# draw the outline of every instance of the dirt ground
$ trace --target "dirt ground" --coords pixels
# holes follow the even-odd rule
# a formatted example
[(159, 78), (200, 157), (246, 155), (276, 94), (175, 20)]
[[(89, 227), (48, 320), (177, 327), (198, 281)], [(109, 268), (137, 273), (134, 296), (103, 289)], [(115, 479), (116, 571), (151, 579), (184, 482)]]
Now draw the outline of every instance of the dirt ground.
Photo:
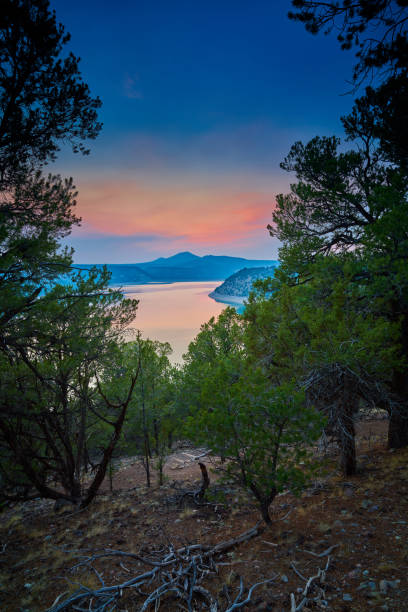
[[(207, 448), (193, 448), (187, 443), (176, 443), (176, 448), (168, 457), (164, 470), (165, 478), (169, 481), (191, 481), (200, 477), (200, 472), (197, 465), (197, 458), (210, 469), (214, 464), (214, 460), (205, 455)], [(115, 469), (113, 477), (113, 492), (125, 491), (134, 487), (143, 486), (146, 482), (146, 473), (140, 458), (130, 457), (115, 461)], [(373, 446), (385, 442), (388, 423), (385, 419), (362, 421), (356, 423), (357, 449), (361, 452), (366, 449), (370, 450)], [(101, 488), (101, 492), (110, 492), (110, 483), (107, 476)], [(336, 455), (336, 450), (334, 446), (329, 446), (327, 450), (329, 455)], [(157, 479), (155, 469), (151, 467), (152, 483)]]
[[(202, 448), (192, 448), (190, 445), (178, 443), (167, 459), (164, 469), (165, 481), (189, 481), (194, 480), (200, 477), (200, 471), (197, 464), (198, 459), (210, 468), (213, 462), (209, 457), (205, 455), (208, 449)], [(131, 457), (119, 460), (115, 462), (115, 469), (113, 477), (113, 491), (123, 491), (135, 487), (146, 485), (146, 472), (140, 459), (136, 457)], [(157, 482), (158, 477), (154, 467), (154, 458), (151, 465), (151, 477), (152, 483)], [(107, 476), (100, 490), (106, 492), (110, 491), (110, 484), (109, 479)]]
[[(247, 588), (259, 581), (273, 578), (272, 582), (257, 587), (251, 600), (242, 610), (291, 610), (291, 593), (298, 606), (307, 580), (326, 565), (329, 548), (331, 556), (324, 587), (324, 599), (308, 605), (303, 610), (367, 611), (378, 610), (402, 612), (408, 609), (408, 528), (408, 449), (392, 452), (385, 450), (386, 421), (361, 423), (358, 429), (358, 455), (359, 473), (346, 481), (337, 473), (336, 458), (329, 459), (327, 473), (297, 499), (288, 493), (278, 496), (271, 507), (273, 522), (262, 534), (243, 543), (217, 558), (217, 572), (209, 573), (205, 586), (219, 601), (219, 610), (226, 610), (225, 587), (233, 595), (237, 594), (240, 577)], [(59, 596), (61, 602), (82, 584), (93, 590), (100, 584), (97, 574), (86, 565), (70, 570), (85, 556), (108, 549), (134, 552), (146, 556), (165, 550), (195, 543), (215, 544), (236, 536), (254, 526), (260, 519), (258, 508), (247, 495), (231, 486), (224, 488), (224, 497), (210, 506), (197, 506), (181, 492), (196, 489), (200, 483), (200, 472), (196, 459), (205, 449), (179, 448), (169, 459), (166, 467), (167, 483), (146, 489), (143, 466), (135, 459), (124, 459), (114, 478), (114, 491), (110, 494), (108, 481), (93, 504), (81, 512), (56, 514), (50, 501), (40, 500), (19, 504), (1, 514), (0, 543), (0, 609), (9, 612), (36, 612), (48, 609)], [(107, 585), (118, 585), (146, 569), (141, 561), (111, 557), (96, 560), (94, 567)], [(140, 610), (142, 595), (134, 590), (123, 594), (118, 610)], [(158, 609), (165, 612), (188, 609), (174, 600), (163, 599)], [(201, 458), (210, 468), (210, 458)], [(218, 486), (211, 473), (212, 485)]]

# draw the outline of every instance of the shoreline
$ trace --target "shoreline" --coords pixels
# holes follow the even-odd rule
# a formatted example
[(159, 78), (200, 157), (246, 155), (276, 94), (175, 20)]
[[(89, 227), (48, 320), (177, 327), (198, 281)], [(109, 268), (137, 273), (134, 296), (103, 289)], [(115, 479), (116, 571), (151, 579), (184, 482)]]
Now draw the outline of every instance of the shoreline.
[(244, 306), (244, 301), (248, 299), (248, 296), (226, 295), (220, 295), (214, 292), (212, 292), (207, 295), (215, 301), (220, 303), (224, 303), (232, 305), (237, 305)]

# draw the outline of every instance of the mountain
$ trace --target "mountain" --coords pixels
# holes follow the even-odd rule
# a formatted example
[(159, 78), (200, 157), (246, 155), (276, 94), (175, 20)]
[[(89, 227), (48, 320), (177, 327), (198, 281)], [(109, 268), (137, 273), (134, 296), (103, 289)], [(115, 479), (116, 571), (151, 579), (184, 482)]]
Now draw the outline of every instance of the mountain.
[(141, 264), (136, 264), (145, 268), (154, 267), (168, 267), (189, 266), (194, 265), (194, 263), (201, 259), (200, 257), (191, 253), (192, 252), (182, 252), (175, 255), (167, 258), (161, 257), (157, 259), (150, 262), (146, 262)]
[[(142, 284), (154, 282), (154, 279), (149, 274), (149, 273), (138, 266), (133, 264), (107, 264), (107, 268), (111, 274), (110, 285)], [(83, 269), (89, 269), (95, 266), (87, 264), (81, 264), (75, 267)], [(103, 264), (95, 264), (96, 268), (101, 268)]]
[(274, 265), (276, 262), (268, 260), (250, 260), (236, 257), (208, 255), (201, 257), (188, 252), (183, 252), (168, 258), (160, 258), (150, 262), (140, 263), (136, 265), (145, 271), (157, 282), (194, 281), (200, 281), (221, 280), (225, 279), (232, 274), (245, 267), (249, 268)]
[[(243, 268), (254, 268), (276, 266), (278, 262), (271, 260), (251, 260), (236, 257), (207, 255), (202, 257), (189, 252), (182, 252), (167, 258), (162, 257), (152, 261), (132, 264), (105, 264), (112, 275), (111, 284), (119, 285), (134, 284), (145, 284), (155, 282), (163, 283), (178, 282), (223, 280)], [(82, 268), (89, 268), (91, 265), (81, 265)]]
[(274, 264), (264, 267), (244, 268), (228, 277), (222, 284), (209, 294), (215, 300), (224, 302), (243, 302), (243, 299), (249, 296), (253, 283), (257, 280), (273, 276), (278, 263), (279, 262), (269, 262)]

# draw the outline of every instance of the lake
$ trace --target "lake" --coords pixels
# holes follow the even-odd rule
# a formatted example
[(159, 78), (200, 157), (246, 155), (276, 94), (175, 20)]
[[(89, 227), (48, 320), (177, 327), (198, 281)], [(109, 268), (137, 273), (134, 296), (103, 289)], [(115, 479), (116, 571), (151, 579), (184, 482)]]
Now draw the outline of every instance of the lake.
[(182, 363), (182, 354), (186, 352), (189, 344), (198, 333), (202, 324), (206, 322), (213, 316), (218, 316), (228, 305), (215, 301), (207, 295), (223, 282), (221, 281), (206, 281), (204, 282), (182, 282), (166, 284), (132, 285), (124, 286), (123, 290), (127, 297), (139, 299), (138, 315), (130, 327), (141, 330), (144, 338), (170, 343), (173, 349), (173, 354), (169, 357), (173, 363)]

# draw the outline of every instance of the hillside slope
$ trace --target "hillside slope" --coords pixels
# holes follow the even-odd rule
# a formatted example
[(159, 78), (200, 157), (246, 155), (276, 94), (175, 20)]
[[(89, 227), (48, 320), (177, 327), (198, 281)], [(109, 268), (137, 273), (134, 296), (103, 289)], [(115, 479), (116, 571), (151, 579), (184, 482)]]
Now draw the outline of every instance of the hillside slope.
[(230, 297), (240, 297), (245, 298), (249, 296), (253, 283), (257, 280), (267, 278), (273, 276), (278, 263), (274, 261), (275, 265), (264, 267), (244, 268), (233, 274), (225, 280), (222, 284), (209, 294), (214, 299)]
[[(407, 536), (408, 487), (407, 448), (391, 453), (385, 450), (386, 421), (365, 423), (360, 436), (358, 449), (359, 473), (345, 482), (337, 473), (336, 464), (328, 460), (324, 476), (298, 498), (286, 493), (277, 497), (272, 508), (274, 523), (259, 536), (243, 542), (217, 560), (217, 572), (208, 572), (202, 586), (218, 600), (218, 611), (223, 612), (228, 608), (224, 593), (228, 587), (233, 600), (238, 595), (240, 576), (245, 587), (264, 581), (253, 594), (248, 610), (291, 610), (291, 593), (299, 606), (308, 579), (326, 567), (325, 578), (320, 584), (316, 577), (310, 584), (309, 609), (323, 609), (335, 612), (362, 612), (370, 610), (404, 612), (408, 601), (407, 568), (408, 559)], [(198, 542), (210, 547), (235, 537), (259, 523), (259, 511), (252, 499), (231, 484), (218, 486), (213, 475), (210, 490), (213, 502), (217, 491), (223, 494), (222, 503), (206, 503), (197, 506), (186, 493), (200, 486), (200, 471), (194, 456), (201, 456), (203, 462), (211, 461), (198, 449), (188, 449), (184, 452), (176, 451), (169, 457), (166, 468), (169, 482), (161, 487), (146, 488), (144, 471), (138, 458), (126, 459), (116, 472), (113, 495), (107, 481), (100, 494), (89, 508), (59, 516), (53, 513), (53, 500), (36, 500), (4, 507), (0, 529), (2, 557), (0, 608), (9, 612), (48, 609), (59, 595), (59, 604), (77, 589), (79, 583), (92, 590), (101, 588), (100, 575), (107, 586), (127, 584), (130, 579), (152, 569), (144, 558), (168, 554), (169, 546), (175, 548)], [(143, 601), (157, 586), (157, 580), (144, 594), (133, 588), (113, 589), (121, 609), (140, 610)], [(176, 598), (163, 597), (161, 609), (171, 612), (181, 609)]]

